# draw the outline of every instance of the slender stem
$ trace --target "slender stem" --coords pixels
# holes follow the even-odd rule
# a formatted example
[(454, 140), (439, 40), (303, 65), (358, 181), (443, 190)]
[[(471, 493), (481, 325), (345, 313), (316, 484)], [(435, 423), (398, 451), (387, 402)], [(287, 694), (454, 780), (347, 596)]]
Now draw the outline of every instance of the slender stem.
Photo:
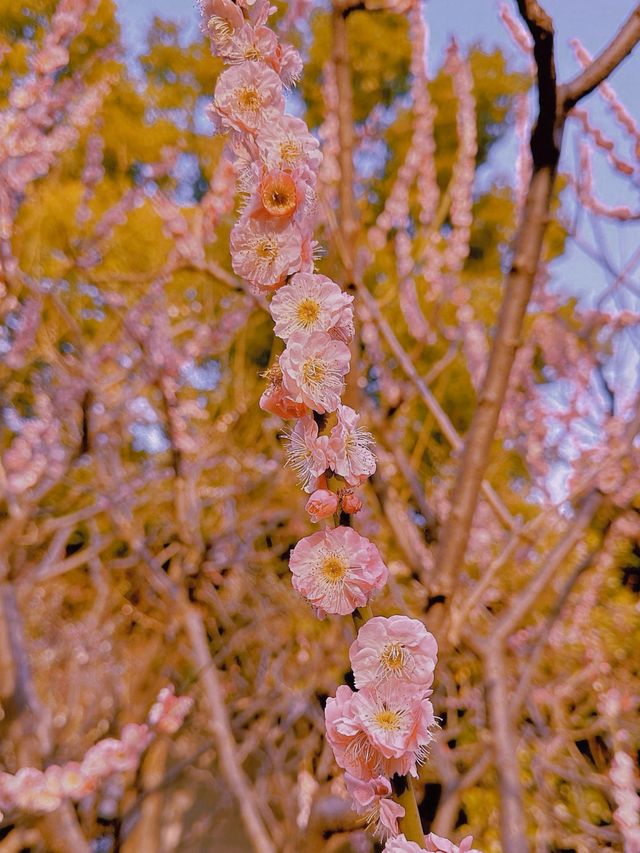
[(356, 631), (366, 622), (373, 617), (373, 612), (370, 605), (366, 605), (354, 610), (352, 616)]
[(395, 775), (391, 781), (394, 800), (405, 808), (405, 815), (399, 821), (399, 828), (408, 840), (418, 844), (421, 848), (425, 848), (424, 834), (414, 792), (411, 776), (401, 776)]

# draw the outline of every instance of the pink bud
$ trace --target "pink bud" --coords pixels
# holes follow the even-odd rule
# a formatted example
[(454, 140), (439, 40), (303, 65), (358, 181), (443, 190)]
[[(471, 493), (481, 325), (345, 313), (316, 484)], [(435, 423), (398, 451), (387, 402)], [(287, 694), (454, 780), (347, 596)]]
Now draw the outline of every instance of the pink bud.
[(363, 505), (362, 500), (357, 495), (352, 492), (347, 492), (342, 495), (341, 503), (343, 511), (348, 514), (354, 514), (360, 511)]
[(324, 489), (318, 489), (312, 494), (307, 503), (305, 508), (314, 523), (331, 516), (337, 511), (338, 505), (338, 497), (334, 492)]
[(278, 416), (284, 419), (290, 419), (303, 417), (308, 411), (307, 407), (302, 403), (297, 403), (290, 399), (281, 388), (274, 387), (270, 387), (265, 390), (260, 399), (259, 404), (262, 409)]

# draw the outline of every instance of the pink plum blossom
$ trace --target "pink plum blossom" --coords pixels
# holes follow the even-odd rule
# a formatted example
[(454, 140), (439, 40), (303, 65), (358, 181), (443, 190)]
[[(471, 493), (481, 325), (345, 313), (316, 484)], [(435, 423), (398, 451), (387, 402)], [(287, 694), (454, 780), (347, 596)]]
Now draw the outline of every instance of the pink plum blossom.
[(427, 748), (433, 738), (431, 730), (435, 724), (432, 706), (426, 691), (400, 682), (390, 687), (368, 687), (354, 693), (345, 684), (339, 687), (335, 699), (328, 699), (325, 711), (327, 737), (332, 747), (337, 764), (355, 777), (365, 781), (379, 775), (417, 775), (417, 764), (425, 759)]
[[(176, 696), (174, 686), (170, 685), (161, 689), (154, 704), (148, 713), (148, 723), (157, 731), (167, 735), (175, 734), (183, 724), (185, 718), (193, 708), (194, 702), (193, 698), (188, 696)], [(123, 734), (123, 740), (126, 740), (126, 728)]]
[(425, 847), (421, 848), (417, 843), (408, 841), (404, 835), (400, 835), (394, 838), (388, 840), (384, 848), (385, 853), (417, 853), (425, 849), (431, 853), (480, 853), (480, 851), (475, 850), (471, 847), (473, 840), (472, 836), (468, 836), (462, 840), (459, 846), (440, 836), (431, 833), (425, 836)]
[(212, 107), (221, 128), (254, 134), (276, 114), (284, 109), (284, 102), (281, 80), (273, 70), (260, 62), (248, 61), (226, 69), (219, 77), (215, 89)]
[(265, 170), (256, 165), (251, 169), (246, 171), (242, 179), (242, 189), (249, 195), (242, 214), (242, 219), (261, 219), (267, 222), (279, 222), (290, 221), (294, 216), (298, 222), (312, 211), (314, 202), (313, 192), (306, 179), (308, 175), (301, 170), (287, 171), (279, 169)]
[(34, 814), (51, 812), (57, 809), (66, 797), (76, 801), (94, 791), (100, 782), (112, 775), (136, 770), (143, 753), (152, 741), (154, 732), (172, 734), (176, 732), (193, 706), (193, 698), (176, 696), (173, 686), (161, 690), (149, 714), (148, 724), (129, 724), (124, 726), (120, 738), (105, 738), (88, 749), (80, 763), (71, 761), (61, 766), (52, 764), (43, 771), (30, 767), (21, 768), (15, 775), (0, 772), (0, 810), (7, 811), (16, 809)]
[(288, 463), (297, 474), (300, 484), (305, 491), (310, 494), (318, 488), (318, 479), (323, 475), (327, 468), (327, 454), (328, 436), (319, 436), (318, 426), (311, 415), (307, 415), (298, 421), (293, 429), (286, 434), (288, 455)]
[(473, 837), (468, 835), (461, 841), (459, 846), (444, 838), (433, 833), (429, 833), (425, 838), (425, 842), (426, 850), (432, 853), (479, 853), (479, 851), (472, 849)]
[(283, 114), (274, 117), (261, 128), (261, 132), (256, 142), (260, 158), (268, 169), (284, 169), (307, 168), (316, 174), (322, 161), (318, 141), (310, 134), (304, 121), (299, 118)]
[(350, 647), (350, 659), (354, 674), (356, 686), (361, 688), (382, 682), (384, 679), (408, 682), (417, 687), (427, 688), (431, 686), (437, 658), (437, 644), (435, 639), (419, 620), (400, 615), (388, 617), (374, 617), (361, 626), (356, 639)]
[(289, 44), (286, 44), (280, 47), (280, 54), (278, 58), (278, 72), (283, 82), (286, 87), (291, 87), (300, 79), (303, 69), (303, 63), (299, 51)]
[(279, 69), (274, 59), (277, 54), (277, 39), (273, 31), (264, 26), (254, 27), (247, 23), (243, 23), (241, 27), (236, 30), (230, 38), (221, 40), (218, 35), (220, 28), (212, 34), (212, 39), (216, 45), (216, 52), (227, 64), (238, 64), (248, 61), (256, 62), (261, 61), (266, 63), (277, 73)]
[(433, 738), (431, 731), (435, 724), (433, 709), (426, 690), (399, 682), (375, 687), (368, 687), (356, 692), (355, 706), (356, 714), (370, 741), (383, 757), (385, 775), (417, 775), (416, 765), (426, 757), (426, 750)]
[(344, 779), (347, 790), (351, 797), (355, 811), (359, 814), (366, 814), (369, 822), (376, 822), (376, 832), (384, 837), (388, 835), (398, 835), (398, 819), (404, 817), (405, 808), (391, 799), (392, 790), (390, 781), (382, 775), (369, 780), (361, 780), (345, 772)]
[(201, 4), (203, 14), (206, 18), (206, 31), (211, 39), (217, 55), (225, 57), (225, 52), (237, 33), (245, 24), (245, 19), (239, 7), (231, 0), (207, 0)]
[(324, 275), (304, 273), (298, 273), (274, 295), (270, 307), (271, 314), (275, 321), (275, 334), (286, 341), (298, 330), (308, 334), (315, 331), (330, 332), (336, 327), (345, 328), (352, 322), (353, 311), (351, 305), (353, 297), (343, 292), (337, 284)]
[(305, 509), (314, 523), (330, 517), (338, 510), (338, 497), (336, 493), (326, 489), (316, 489), (307, 502)]
[(320, 414), (333, 411), (340, 405), (340, 395), (344, 386), (343, 376), (349, 371), (350, 353), (348, 346), (344, 343), (333, 339), (325, 332), (313, 332), (309, 334), (299, 330), (290, 335), (285, 351), (279, 359), (283, 374), (283, 384), (293, 400), (302, 402)]
[(407, 839), (404, 834), (401, 834), (388, 840), (384, 848), (384, 853), (421, 853), (425, 849), (417, 843)]
[(301, 540), (292, 551), (289, 566), (293, 576), (292, 583), (295, 589), (309, 601), (320, 615), (332, 614), (346, 615), (367, 604), (372, 594), (383, 587), (387, 579), (388, 571), (375, 545), (352, 529), (342, 526), (313, 534)]
[(354, 486), (360, 485), (363, 481), (374, 473), (376, 468), (375, 457), (370, 448), (373, 444), (373, 439), (370, 433), (358, 426), (360, 415), (351, 408), (340, 404), (337, 408), (337, 422), (331, 431), (329, 442), (329, 451), (330, 465), (334, 472), (344, 478), (349, 485)]
[(237, 223), (232, 230), (230, 240), (232, 263), (234, 271), (260, 289), (274, 288), (281, 284), (286, 277), (300, 268), (302, 257), (302, 235), (296, 224), (288, 223), (281, 225), (268, 224), (258, 220), (248, 220)]

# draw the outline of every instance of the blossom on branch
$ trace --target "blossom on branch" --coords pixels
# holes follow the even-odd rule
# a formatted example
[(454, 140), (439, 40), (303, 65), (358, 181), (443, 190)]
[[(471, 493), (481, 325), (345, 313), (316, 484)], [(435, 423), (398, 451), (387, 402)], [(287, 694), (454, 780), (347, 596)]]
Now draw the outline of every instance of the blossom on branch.
[(260, 62), (243, 62), (243, 64), (226, 69), (220, 76), (215, 87), (212, 115), (217, 118), (217, 124), (220, 129), (228, 129), (255, 134), (263, 124), (268, 122), (274, 111), (282, 111), (284, 104), (283, 93), (281, 80), (273, 70)]
[(338, 615), (348, 615), (358, 608), (366, 605), (374, 593), (383, 587), (387, 579), (388, 571), (375, 545), (352, 529), (340, 526), (336, 528), (315, 533), (297, 543), (291, 554), (289, 566), (293, 576), (292, 583), (295, 589), (313, 605), (319, 615), (333, 614)]
[(307, 493), (313, 493), (318, 488), (318, 480), (325, 472), (328, 466), (327, 452), (328, 440), (327, 436), (320, 436), (317, 424), (309, 414), (298, 421), (293, 429), (286, 434), (288, 453), (288, 463), (298, 475), (300, 484)]
[(286, 342), (297, 330), (308, 334), (319, 331), (330, 333), (332, 337), (338, 338), (346, 342), (350, 340), (349, 329), (353, 330), (353, 311), (351, 305), (353, 297), (343, 292), (337, 284), (324, 275), (305, 273), (298, 273), (291, 278), (288, 284), (278, 290), (271, 301), (270, 312), (275, 321), (274, 333)]
[(233, 268), (236, 273), (246, 279), (259, 290), (267, 290), (275, 288), (284, 282), (285, 278), (299, 269), (303, 261), (303, 235), (294, 223), (267, 224), (259, 220), (239, 221), (232, 230), (230, 240)]
[(286, 349), (279, 359), (283, 375), (283, 385), (294, 401), (303, 403), (320, 414), (335, 411), (340, 404), (340, 398), (344, 385), (343, 377), (349, 372), (350, 354), (348, 346), (341, 341), (334, 340), (326, 332), (314, 332), (308, 335), (301, 331), (296, 331), (289, 338)]
[(425, 849), (434, 853), (480, 853), (471, 847), (473, 841), (472, 836), (468, 836), (462, 840), (459, 846), (433, 833), (429, 833), (425, 838), (425, 847), (423, 848), (417, 843), (407, 840), (403, 834), (389, 840), (384, 848), (384, 853), (417, 853)]
[(373, 444), (373, 438), (369, 432), (358, 426), (360, 415), (348, 406), (339, 405), (337, 409), (337, 423), (332, 430), (329, 439), (329, 459), (330, 465), (334, 472), (345, 479), (350, 486), (358, 486), (374, 473), (376, 469), (376, 462), (375, 457), (370, 448)]
[(400, 615), (388, 617), (375, 617), (369, 620), (361, 627), (349, 653), (356, 686), (360, 688), (382, 683), (386, 681), (397, 682), (403, 681), (424, 688), (429, 688), (433, 682), (433, 676), (437, 658), (437, 644), (434, 637), (419, 620)]
[(345, 772), (344, 779), (347, 790), (351, 797), (354, 810), (359, 814), (365, 814), (368, 823), (376, 823), (376, 833), (384, 837), (389, 835), (394, 836), (398, 834), (398, 822), (405, 814), (405, 809), (391, 798), (392, 790), (390, 781), (385, 776), (380, 776), (367, 780), (361, 780), (350, 774)]
[(417, 765), (426, 759), (428, 746), (433, 739), (432, 731), (435, 721), (432, 705), (425, 690), (403, 683), (369, 687), (354, 692), (346, 685), (339, 686), (335, 698), (328, 700), (325, 710), (327, 737), (332, 747), (337, 764), (358, 779), (367, 780), (379, 775), (390, 777), (395, 774), (417, 776)]

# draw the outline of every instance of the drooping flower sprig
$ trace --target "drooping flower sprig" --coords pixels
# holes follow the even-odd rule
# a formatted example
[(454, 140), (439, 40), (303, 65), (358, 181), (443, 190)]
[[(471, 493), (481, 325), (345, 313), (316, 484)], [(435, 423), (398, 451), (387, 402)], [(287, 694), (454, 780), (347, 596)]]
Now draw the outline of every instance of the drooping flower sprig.
[(260, 400), (261, 409), (296, 423), (286, 429), (289, 461), (308, 497), (306, 509), (312, 522), (327, 526), (299, 541), (289, 557), (293, 585), (319, 616), (352, 614), (359, 631), (350, 651), (356, 691), (343, 684), (327, 702), (325, 712), (327, 735), (357, 813), (366, 814), (383, 836), (397, 837), (401, 830), (422, 849), (426, 843), (413, 801), (414, 822), (407, 820), (405, 806), (397, 801), (398, 787), (412, 791), (408, 781), (394, 787), (394, 780), (417, 775), (417, 765), (425, 759), (435, 721), (430, 695), (437, 655), (437, 642), (420, 621), (403, 616), (373, 617), (368, 602), (387, 583), (388, 571), (375, 544), (352, 529), (349, 518), (363, 506), (357, 490), (376, 470), (372, 436), (360, 426), (360, 415), (341, 400), (350, 366), (350, 343), (354, 335), (352, 297), (329, 278), (315, 271), (319, 248), (313, 237), (317, 218), (316, 188), (323, 155), (303, 120), (285, 114), (285, 89), (296, 81), (303, 69), (299, 54), (291, 46), (281, 44), (266, 22), (275, 10), (266, 0), (200, 0), (204, 26), (214, 52), (228, 66), (218, 77), (209, 113), (216, 129), (229, 135), (229, 150), (244, 203), (230, 235), (232, 269), (257, 293), (269, 296), (275, 335), (285, 343), (284, 351), (266, 373), (267, 386)]
[(24, 812), (37, 815), (56, 811), (65, 799), (77, 802), (94, 793), (110, 777), (133, 771), (138, 767), (141, 757), (156, 736), (162, 734), (171, 735), (176, 733), (193, 707), (194, 701), (190, 696), (177, 696), (172, 685), (162, 689), (150, 710), (145, 723), (124, 725), (120, 738), (104, 738), (89, 748), (80, 762), (71, 761), (61, 765), (51, 764), (43, 771), (33, 767), (23, 767), (15, 774), (0, 772), (0, 821), (3, 813)]

